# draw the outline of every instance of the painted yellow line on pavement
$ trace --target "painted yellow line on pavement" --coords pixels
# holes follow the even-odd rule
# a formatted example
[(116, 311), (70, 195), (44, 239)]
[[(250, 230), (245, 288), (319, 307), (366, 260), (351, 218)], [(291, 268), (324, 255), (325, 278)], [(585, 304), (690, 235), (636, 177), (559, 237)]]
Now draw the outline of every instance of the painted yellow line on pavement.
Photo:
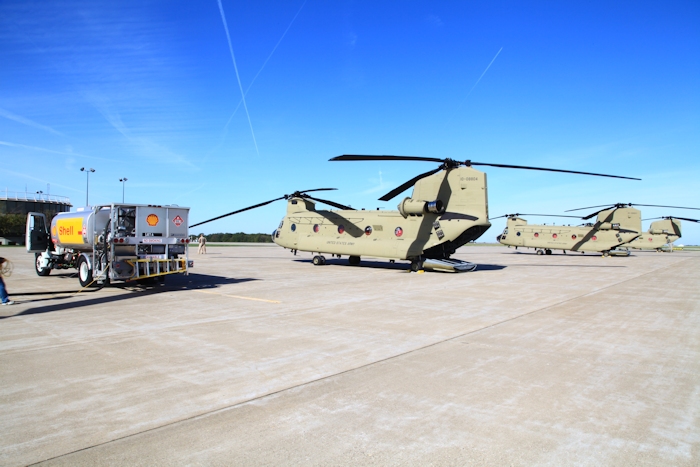
[(224, 294), (216, 292), (204, 290), (194, 290), (197, 292), (228, 297), (242, 299), (246, 300), (259, 301), (270, 303), (281, 303), (280, 301), (264, 299), (252, 297), (240, 296), (236, 295)]

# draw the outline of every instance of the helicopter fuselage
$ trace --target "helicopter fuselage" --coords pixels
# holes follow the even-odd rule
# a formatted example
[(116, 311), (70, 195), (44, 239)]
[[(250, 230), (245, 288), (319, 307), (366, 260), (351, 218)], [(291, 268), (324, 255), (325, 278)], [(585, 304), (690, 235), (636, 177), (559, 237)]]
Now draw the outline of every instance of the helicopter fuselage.
[(677, 219), (665, 219), (659, 221), (653, 222), (650, 226), (649, 230), (625, 246), (630, 248), (644, 250), (662, 250), (665, 245), (672, 243), (681, 238), (681, 221)]
[(579, 226), (568, 226), (528, 224), (526, 220), (516, 216), (508, 218), (507, 225), (502, 234), (497, 237), (498, 241), (504, 245), (539, 249), (547, 251), (555, 250), (589, 252), (607, 252), (631, 241), (640, 236), (641, 226), (640, 210), (632, 208), (605, 210), (599, 213), (595, 224)]
[(273, 242), (288, 249), (323, 254), (379, 257), (402, 260), (414, 260), (422, 258), (447, 259), (461, 246), (480, 237), (490, 226), (488, 215), (486, 173), (467, 167), (461, 167), (442, 171), (417, 181), (411, 197), (403, 200), (396, 210), (316, 210), (314, 201), (297, 197), (288, 199), (287, 213), (273, 234)]

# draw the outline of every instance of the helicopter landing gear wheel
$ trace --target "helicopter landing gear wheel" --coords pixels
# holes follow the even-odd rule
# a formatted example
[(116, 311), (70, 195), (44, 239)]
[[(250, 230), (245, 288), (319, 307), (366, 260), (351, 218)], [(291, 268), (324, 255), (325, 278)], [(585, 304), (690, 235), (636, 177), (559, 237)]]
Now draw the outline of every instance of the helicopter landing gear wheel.
[(609, 257), (610, 255), (609, 251), (604, 251), (602, 254), (603, 257)]
[(546, 249), (545, 252), (546, 255), (551, 255), (552, 253), (551, 249)]
[(360, 256), (350, 256), (348, 259), (349, 264), (353, 266), (356, 266), (360, 264)]
[(416, 259), (411, 262), (411, 264), (410, 268), (411, 272), (416, 272), (423, 269), (423, 261), (420, 259)]
[(78, 263), (78, 276), (81, 287), (85, 287), (89, 285), (93, 281), (92, 274), (92, 270), (91, 270), (87, 260), (85, 257), (81, 256)]
[(320, 255), (317, 255), (313, 257), (312, 262), (315, 266), (324, 265), (326, 262), (325, 257)]
[(43, 258), (41, 253), (36, 253), (35, 256), (35, 270), (38, 276), (47, 276), (50, 274), (51, 270), (50, 268), (46, 267), (43, 266)]
[(537, 255), (542, 255), (544, 254), (544, 250), (539, 249), (536, 251)]

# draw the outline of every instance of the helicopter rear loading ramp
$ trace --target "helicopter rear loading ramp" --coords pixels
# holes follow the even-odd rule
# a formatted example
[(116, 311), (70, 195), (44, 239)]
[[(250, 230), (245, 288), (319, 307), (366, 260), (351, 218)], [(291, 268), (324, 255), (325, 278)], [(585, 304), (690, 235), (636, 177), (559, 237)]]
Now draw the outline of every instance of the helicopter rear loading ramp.
[(105, 288), (71, 296), (77, 285), (64, 271), (38, 278), (26, 253), (16, 247), (2, 250), (16, 266), (6, 283), (17, 305), (0, 308), (0, 366), (4, 390), (0, 403), (0, 463), (10, 465), (234, 465), (698, 465), (700, 342), (700, 252), (639, 252), (621, 262), (590, 255), (544, 256), (512, 255), (506, 247), (463, 247), (453, 256), (478, 262), (480, 267), (471, 274), (409, 274), (402, 265), (368, 259), (355, 268), (331, 257), (324, 268), (311, 267), (309, 257), (295, 258), (274, 245), (209, 248), (209, 254), (199, 256), (196, 273), (175, 276), (164, 286)]

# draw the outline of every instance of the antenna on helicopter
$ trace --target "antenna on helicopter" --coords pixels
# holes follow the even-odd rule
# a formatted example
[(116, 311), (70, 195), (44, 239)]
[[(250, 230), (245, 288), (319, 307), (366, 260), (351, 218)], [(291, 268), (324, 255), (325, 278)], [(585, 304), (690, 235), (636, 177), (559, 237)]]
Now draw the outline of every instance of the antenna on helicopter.
[(388, 201), (404, 191), (420, 180), (441, 171), (456, 168), (463, 165), (467, 167), (476, 166), (486, 166), (502, 168), (507, 168), (544, 171), (587, 175), (636, 180), (642, 180), (637, 178), (613, 175), (567, 170), (505, 164), (498, 164), (478, 162), (467, 160), (463, 162), (448, 158), (442, 159), (429, 157), (415, 156), (373, 155), (342, 155), (331, 158), (330, 161), (417, 161), (434, 162), (442, 164), (438, 168), (419, 175), (406, 182), (383, 196), (378, 200)]

